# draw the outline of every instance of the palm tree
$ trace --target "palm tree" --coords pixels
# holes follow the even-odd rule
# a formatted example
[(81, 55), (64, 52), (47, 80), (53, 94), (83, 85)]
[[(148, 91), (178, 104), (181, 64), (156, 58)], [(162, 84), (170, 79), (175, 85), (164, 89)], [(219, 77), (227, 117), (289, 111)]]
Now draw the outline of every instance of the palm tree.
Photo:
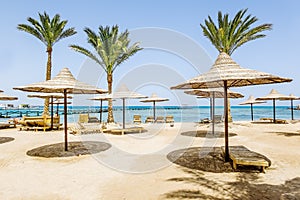
[[(118, 25), (110, 27), (108, 26), (104, 27), (100, 26), (98, 31), (98, 35), (89, 28), (85, 28), (84, 30), (87, 35), (88, 39), (88, 43), (92, 46), (96, 53), (94, 54), (88, 50), (84, 48), (77, 45), (69, 45), (72, 49), (81, 53), (92, 59), (104, 69), (107, 75), (108, 93), (112, 93), (113, 72), (116, 68), (126, 60), (137, 52), (143, 49), (139, 47), (139, 43), (135, 43), (129, 46), (130, 41), (128, 37), (130, 33), (126, 30), (119, 34), (119, 29)], [(113, 114), (112, 109), (112, 102), (111, 98), (108, 102), (108, 117), (107, 122), (114, 122)]]
[[(48, 14), (45, 11), (43, 14), (39, 13), (39, 18), (40, 22), (30, 17), (27, 18), (27, 20), (30, 24), (31, 25), (23, 24), (18, 24), (17, 28), (22, 31), (24, 31), (34, 36), (40, 40), (40, 41), (46, 45), (46, 51), (48, 55), (48, 57), (46, 69), (46, 80), (50, 80), (51, 78), (52, 62), (52, 53), (54, 44), (61, 40), (62, 39), (73, 35), (76, 34), (75, 28), (71, 28), (65, 29), (65, 27), (68, 21), (67, 20), (61, 21), (60, 19), (60, 15), (56, 14), (53, 18), (54, 19), (50, 19)], [(49, 112), (49, 100), (48, 97), (45, 101), (44, 106), (44, 114), (48, 114)]]
[[(206, 36), (220, 53), (224, 52), (230, 55), (238, 48), (244, 44), (250, 41), (265, 37), (266, 35), (261, 32), (272, 29), (272, 24), (263, 24), (258, 26), (252, 27), (254, 23), (258, 21), (258, 18), (250, 15), (245, 16), (247, 9), (239, 11), (232, 20), (229, 20), (229, 15), (224, 13), (224, 16), (220, 10), (218, 13), (218, 27), (214, 22), (210, 16), (205, 20), (205, 24), (200, 24), (203, 31), (204, 36)], [(230, 106), (228, 106), (229, 110), (229, 121), (233, 121), (230, 112)]]

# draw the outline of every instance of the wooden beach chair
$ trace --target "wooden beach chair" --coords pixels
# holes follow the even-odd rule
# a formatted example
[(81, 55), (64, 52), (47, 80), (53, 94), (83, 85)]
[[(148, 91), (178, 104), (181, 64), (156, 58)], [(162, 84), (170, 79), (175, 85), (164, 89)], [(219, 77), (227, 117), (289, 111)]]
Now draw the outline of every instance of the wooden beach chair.
[(165, 123), (165, 120), (163, 116), (158, 116), (155, 121), (157, 123)]
[(155, 121), (153, 116), (148, 116), (145, 121), (145, 123), (154, 123)]
[(174, 123), (174, 117), (171, 115), (167, 115), (169, 116), (166, 116), (165, 122), (168, 123)]
[(141, 119), (141, 115), (134, 115), (133, 118), (133, 123), (142, 123)]
[[(270, 162), (262, 155), (258, 153), (251, 151), (245, 147), (243, 146), (230, 146), (229, 149), (229, 156), (233, 163), (233, 167), (236, 171), (238, 165), (255, 166), (260, 167), (261, 172), (265, 172), (265, 168), (270, 166)], [(225, 153), (225, 148), (223, 145), (221, 148), (224, 156)]]

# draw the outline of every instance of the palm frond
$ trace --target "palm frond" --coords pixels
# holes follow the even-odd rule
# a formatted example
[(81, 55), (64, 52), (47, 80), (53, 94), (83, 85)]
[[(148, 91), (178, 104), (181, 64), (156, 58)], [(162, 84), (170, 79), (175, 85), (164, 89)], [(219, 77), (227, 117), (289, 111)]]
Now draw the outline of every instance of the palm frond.
[(239, 47), (248, 42), (256, 39), (265, 37), (266, 35), (261, 33), (264, 31), (271, 30), (273, 24), (263, 24), (255, 27), (254, 24), (259, 20), (254, 16), (249, 15), (245, 16), (248, 9), (244, 9), (237, 12), (237, 13), (232, 20), (229, 20), (229, 15), (224, 13), (224, 16), (220, 10), (217, 15), (218, 27), (214, 22), (210, 16), (205, 20), (203, 26), (201, 23), (200, 25), (202, 29), (204, 36), (207, 37), (216, 48), (220, 52), (224, 52), (230, 55)]

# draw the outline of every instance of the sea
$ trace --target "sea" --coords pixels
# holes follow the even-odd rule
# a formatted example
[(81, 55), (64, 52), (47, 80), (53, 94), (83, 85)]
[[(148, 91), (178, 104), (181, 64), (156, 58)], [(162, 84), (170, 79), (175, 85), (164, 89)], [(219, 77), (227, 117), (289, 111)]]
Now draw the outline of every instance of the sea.
[[(173, 115), (175, 122), (195, 122), (199, 121), (204, 118), (210, 118), (210, 106), (157, 106), (155, 110), (156, 116), (162, 116)], [(26, 109), (0, 109), (0, 121), (4, 122), (12, 118), (20, 118), (25, 115), (26, 116), (37, 116), (42, 115), (43, 110), (43, 106), (35, 106), (37, 107)], [(99, 106), (68, 106), (68, 122), (78, 122), (79, 114), (84, 113), (88, 113), (93, 116), (100, 118), (100, 110)], [(133, 120), (133, 115), (141, 115), (142, 121), (144, 121), (147, 116), (153, 116), (153, 106), (125, 106), (125, 119), (126, 123), (131, 123)], [(251, 121), (251, 113), (250, 106), (231, 106), (231, 113), (233, 121)], [(253, 110), (254, 120), (258, 120), (261, 118), (273, 118), (273, 106), (253, 106)], [(291, 111), (290, 107), (286, 106), (276, 106), (276, 119), (291, 119)], [(121, 106), (114, 106), (113, 112), (114, 116), (114, 120), (121, 123), (123, 119), (123, 110)], [(221, 106), (215, 106), (215, 115), (223, 115), (224, 108)], [(61, 123), (64, 119), (63, 110), (63, 106), (58, 107), (58, 113), (60, 116)], [(103, 108), (104, 112), (102, 114), (102, 120), (106, 122), (107, 116), (107, 108), (105, 105)], [(300, 119), (300, 110), (293, 110), (294, 119)], [(57, 113), (57, 108), (55, 106), (54, 113)]]

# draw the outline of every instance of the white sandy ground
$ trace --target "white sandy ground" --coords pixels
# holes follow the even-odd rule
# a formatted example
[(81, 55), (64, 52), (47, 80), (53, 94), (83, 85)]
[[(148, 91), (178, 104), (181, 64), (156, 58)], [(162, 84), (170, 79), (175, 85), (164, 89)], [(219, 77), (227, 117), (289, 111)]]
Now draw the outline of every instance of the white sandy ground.
[[(219, 191), (209, 189), (207, 185), (183, 182), (169, 181), (173, 178), (191, 177), (194, 176), (184, 171), (185, 168), (172, 163), (166, 158), (166, 154), (172, 151), (193, 146), (197, 147), (213, 145), (218, 146), (224, 145), (224, 139), (210, 139), (181, 136), (181, 132), (206, 129), (207, 125), (195, 127), (195, 123), (176, 123), (174, 127), (164, 126), (163, 124), (154, 126), (144, 125), (150, 132), (139, 134), (119, 136), (106, 134), (73, 135), (69, 134), (69, 141), (79, 141), (83, 140), (94, 141), (103, 141), (111, 144), (112, 148), (94, 155), (88, 155), (64, 158), (40, 158), (27, 156), (26, 151), (45, 145), (63, 142), (63, 131), (44, 132), (22, 131), (15, 129), (0, 129), (0, 137), (14, 137), (15, 141), (0, 144), (0, 199), (49, 199), (53, 200), (58, 199), (84, 199), (88, 200), (105, 199), (165, 199), (167, 193), (183, 189), (198, 190), (205, 194), (227, 200), (230, 190), (222, 183), (234, 182), (241, 179), (241, 173), (219, 173), (199, 172), (202, 177), (209, 181), (215, 182), (221, 185)], [(229, 145), (243, 145), (252, 150), (267, 156), (272, 162), (272, 166), (266, 170), (266, 174), (256, 173), (256, 179), (246, 179), (249, 183), (260, 184), (280, 185), (286, 181), (300, 176), (300, 136), (286, 136), (279, 132), (299, 133), (300, 123), (286, 124), (252, 124), (248, 122), (235, 122), (230, 125), (230, 131), (239, 135), (229, 138)]]

